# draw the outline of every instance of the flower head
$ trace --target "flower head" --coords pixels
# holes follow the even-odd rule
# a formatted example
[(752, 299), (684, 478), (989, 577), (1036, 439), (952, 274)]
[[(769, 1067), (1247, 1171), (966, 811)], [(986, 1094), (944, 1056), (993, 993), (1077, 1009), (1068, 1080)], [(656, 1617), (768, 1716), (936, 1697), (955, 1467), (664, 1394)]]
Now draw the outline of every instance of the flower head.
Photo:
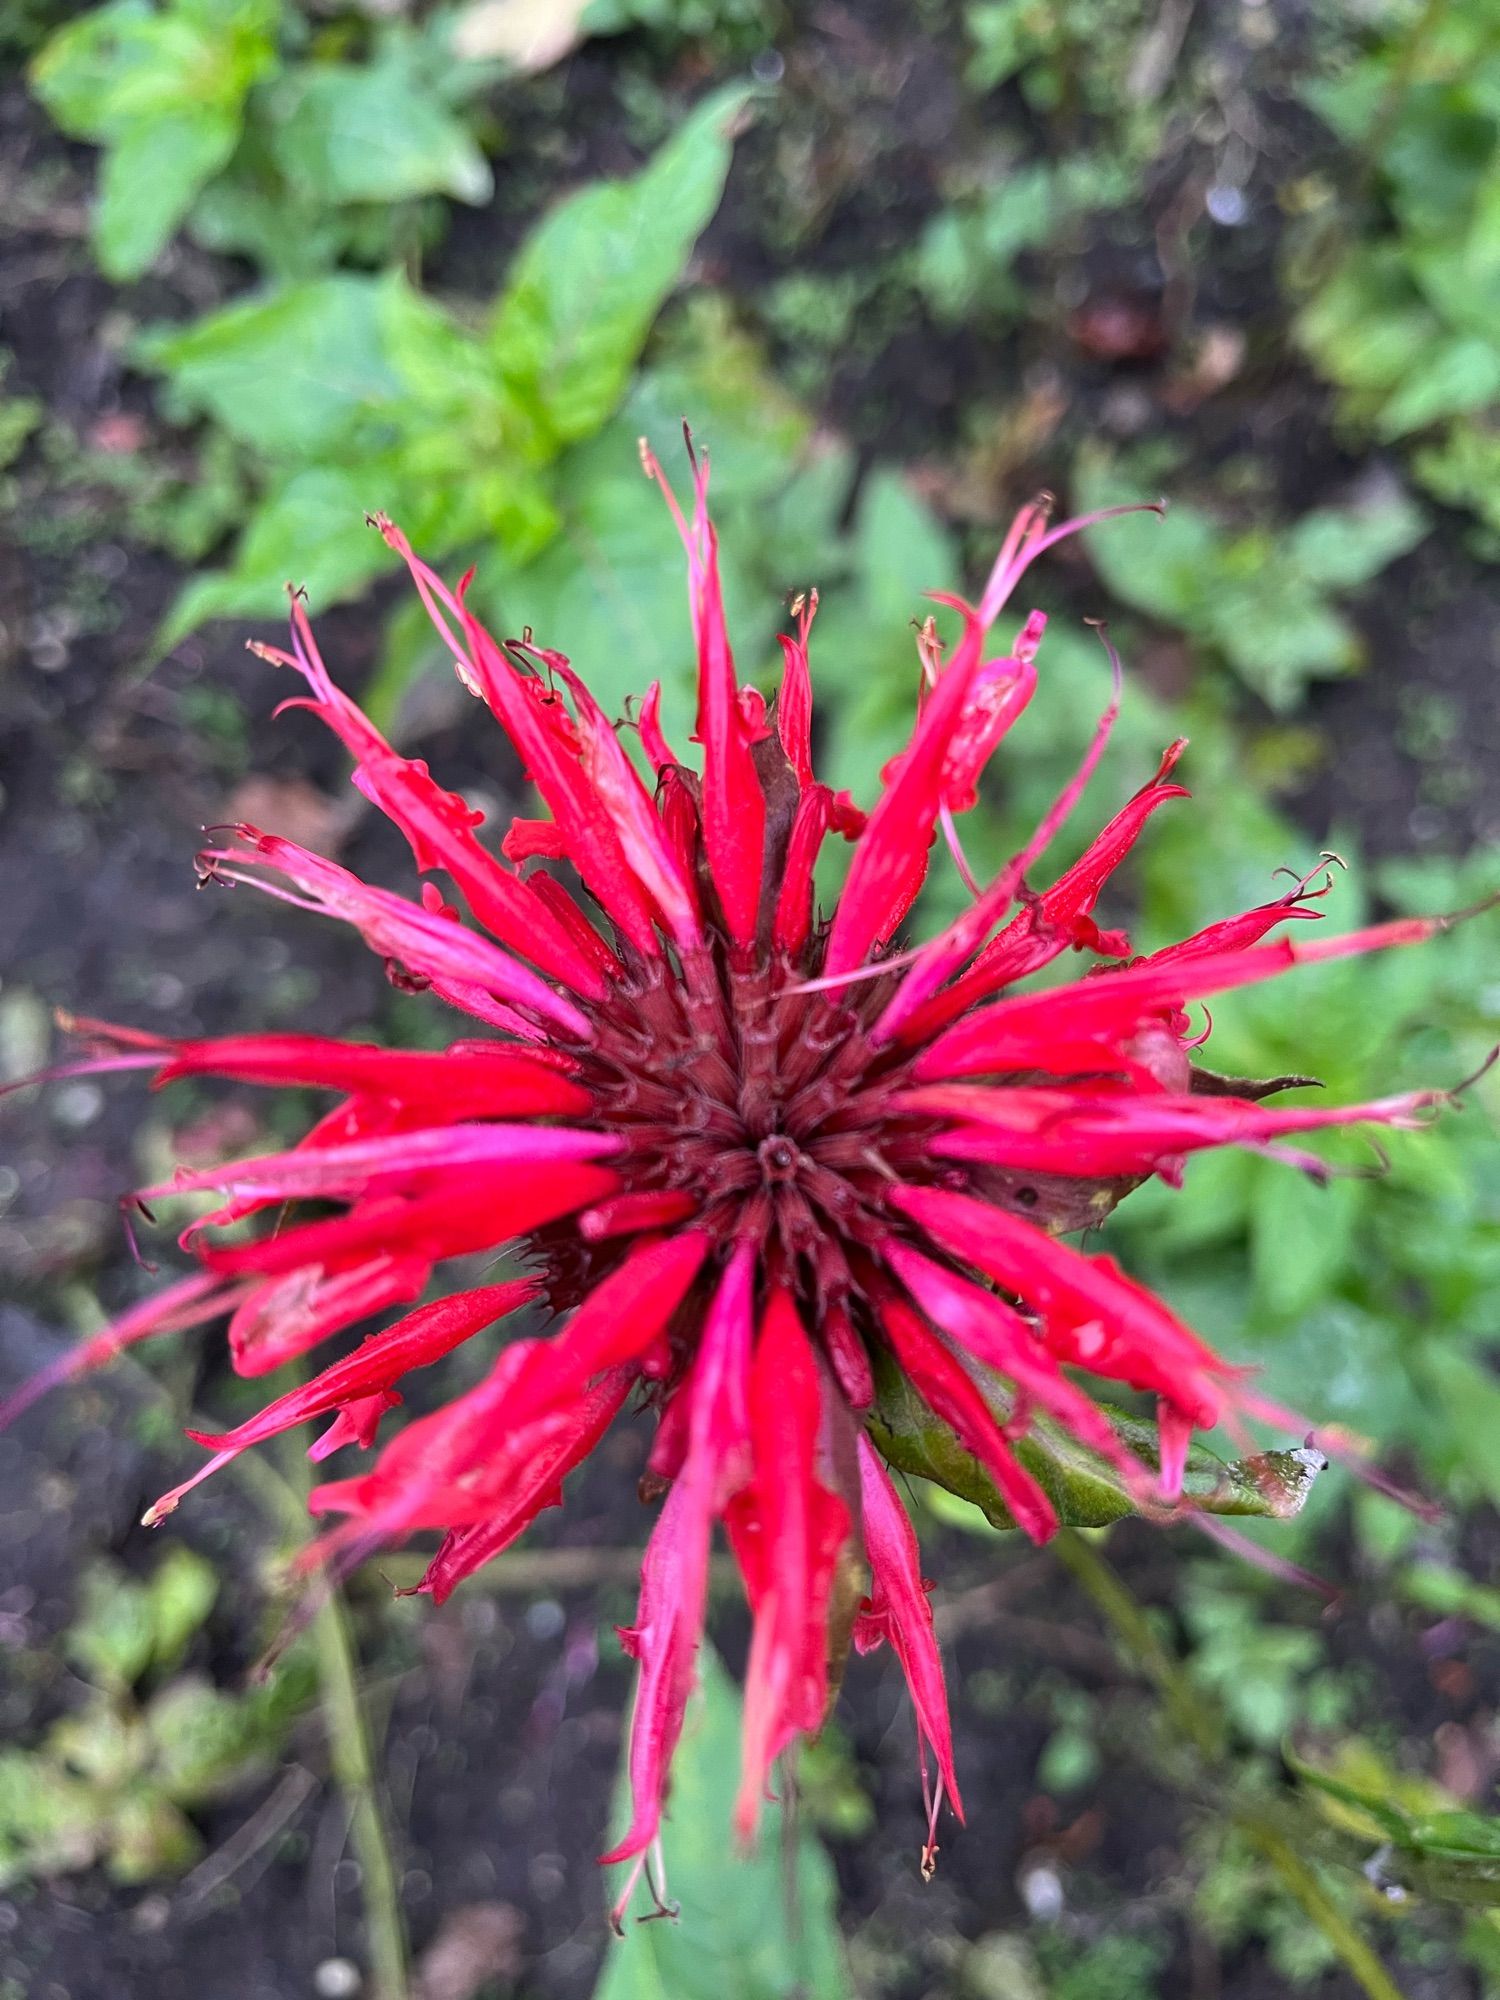
[[(333, 1105), (293, 1149), (177, 1176), (141, 1199), (215, 1190), (222, 1204), (182, 1234), (197, 1268), (58, 1366), (67, 1375), (138, 1339), (225, 1316), (235, 1369), (263, 1375), (389, 1308), (412, 1308), (229, 1433), (191, 1435), (213, 1455), (147, 1516), (156, 1521), (238, 1452), (308, 1419), (328, 1419), (313, 1458), (357, 1446), (366, 1461), (314, 1490), (327, 1551), (354, 1557), (429, 1529), (442, 1537), (419, 1588), (439, 1601), (528, 1527), (628, 1403), (655, 1416), (646, 1490), (665, 1496), (646, 1548), (638, 1616), (621, 1640), (640, 1668), (629, 1750), (634, 1817), (609, 1859), (641, 1861), (657, 1838), (705, 1615), (711, 1535), (723, 1523), (753, 1611), (737, 1826), (751, 1834), (777, 1757), (823, 1724), (833, 1653), (890, 1642), (905, 1669), (940, 1796), (959, 1802), (942, 1672), (913, 1530), (867, 1428), (879, 1368), (897, 1370), (1040, 1542), (1058, 1525), (1053, 1503), (1016, 1448), (1042, 1415), (1099, 1456), (1145, 1507), (1178, 1507), (1191, 1432), (1256, 1406), (1242, 1376), (1111, 1261), (1064, 1242), (1151, 1174), (1174, 1180), (1187, 1153), (1225, 1143), (1278, 1151), (1287, 1135), (1354, 1120), (1407, 1124), (1438, 1100), (1426, 1093), (1343, 1109), (1275, 1107), (1196, 1068), (1189, 1004), (1312, 961), (1408, 942), (1435, 928), (1416, 920), (1307, 941), (1318, 889), (1308, 884), (1143, 959), (1093, 915), (1108, 878), (1179, 786), (1180, 743), (1074, 864), (1041, 889), (1031, 877), (1101, 752), (1115, 708), (1038, 833), (991, 884), (971, 883), (956, 829), (989, 758), (1030, 701), (1045, 621), (1033, 612), (1007, 651), (990, 654), (987, 635), (1028, 563), (1081, 521), (1053, 527), (1041, 502), (1017, 518), (977, 608), (949, 599), (962, 624), (951, 653), (921, 634), (922, 695), (912, 734), (867, 816), (815, 777), (809, 647), (816, 597), (797, 603), (774, 701), (738, 678), (722, 606), (705, 462), (687, 519), (646, 452), (682, 533), (699, 667), (695, 764), (666, 742), (653, 686), (638, 711), (639, 763), (566, 658), (526, 639), (501, 645), (383, 518), (462, 679), (509, 735), (548, 812), (513, 824), (498, 854), (480, 839), (477, 813), (390, 745), (326, 672), (301, 601), (293, 600), (290, 650), (257, 649), (302, 677), (310, 706), (352, 754), (356, 784), (405, 834), (419, 873), (444, 876), (467, 915), (431, 880), (416, 900), (375, 887), (285, 838), (241, 824), (200, 857), (204, 880), (248, 885), (352, 924), (397, 981), (461, 1016), (462, 1032), (443, 1053), (417, 1053), (288, 1033), (178, 1042), (85, 1021), (83, 1066), (329, 1091)], [(407, 1375), (478, 1339), (493, 1356), (477, 1385), (379, 1442)], [(963, 916), (920, 946), (898, 946), (941, 835), (975, 892)], [(1144, 1392), (1158, 1411), (1159, 1447), (1150, 1461), (1128, 1445), (1072, 1371)], [(440, 1266), (513, 1251), (525, 1275), (420, 1300)], [(844, 890), (829, 914), (819, 911), (814, 871), (830, 836), (853, 843)], [(557, 1315), (556, 1332), (498, 1342), (490, 1329), (533, 1302)], [(1016, 992), (1016, 983), (1070, 951), (1093, 960), (1071, 983)], [(991, 1370), (1009, 1386), (1003, 1413), (983, 1389)]]

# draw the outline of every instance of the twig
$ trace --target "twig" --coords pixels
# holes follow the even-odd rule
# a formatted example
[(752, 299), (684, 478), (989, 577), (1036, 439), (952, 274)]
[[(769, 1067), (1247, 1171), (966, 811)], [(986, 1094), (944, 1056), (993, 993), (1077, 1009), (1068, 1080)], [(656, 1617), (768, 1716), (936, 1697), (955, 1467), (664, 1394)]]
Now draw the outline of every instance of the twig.
[(301, 1764), (291, 1766), (255, 1811), (215, 1850), (189, 1873), (178, 1892), (182, 1903), (189, 1906), (203, 1901), (242, 1869), (288, 1825), (320, 1781)]

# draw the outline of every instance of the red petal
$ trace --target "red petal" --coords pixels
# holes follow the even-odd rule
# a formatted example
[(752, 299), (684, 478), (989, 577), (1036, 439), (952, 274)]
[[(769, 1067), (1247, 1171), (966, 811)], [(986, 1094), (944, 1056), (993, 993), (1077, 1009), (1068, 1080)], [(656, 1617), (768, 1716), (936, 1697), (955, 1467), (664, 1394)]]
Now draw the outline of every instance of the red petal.
[(797, 1733), (816, 1734), (827, 1705), (827, 1617), (835, 1567), (850, 1526), (847, 1510), (816, 1478), (815, 1466), (822, 1412), (818, 1365), (789, 1293), (779, 1287), (772, 1292), (756, 1345), (750, 1381), (750, 1422), (755, 1473), (752, 1487), (730, 1510), (731, 1533), (755, 1613), (747, 1675), (743, 1735), (743, 1778), (734, 1818), (743, 1839), (752, 1835), (771, 1765)]
[(477, 920), (505, 943), (578, 991), (601, 997), (604, 989), (595, 970), (526, 887), (482, 846), (473, 832), (479, 816), (463, 799), (437, 786), (424, 763), (401, 757), (349, 697), (334, 685), (318, 652), (304, 606), (294, 597), (292, 604), (294, 658), (263, 648), (263, 654), (302, 671), (318, 698), (308, 705), (330, 726), (356, 760), (355, 784), (403, 831), (420, 871), (442, 866), (462, 889)]
[(900, 1299), (890, 1297), (879, 1304), (880, 1321), (897, 1360), (921, 1396), (990, 1473), (1019, 1526), (1039, 1544), (1049, 1540), (1059, 1524), (1051, 1503), (1031, 1475), (1018, 1464), (973, 1380), (944, 1345)]
[(872, 1574), (872, 1592), (867, 1610), (862, 1617), (861, 1650), (868, 1650), (872, 1626), (893, 1645), (908, 1684), (921, 1736), (932, 1746), (947, 1792), (961, 1821), (965, 1815), (956, 1781), (946, 1687), (929, 1600), (922, 1582), (918, 1543), (909, 1515), (867, 1435), (859, 1438), (863, 1539)]
[(1061, 988), (999, 1001), (956, 1023), (916, 1059), (915, 1072), (922, 1079), (1038, 1067), (1060, 1071), (1098, 1064), (1099, 1053), (1132, 1034), (1150, 1015), (1181, 1007), (1189, 999), (1254, 983), (1297, 965), (1423, 941), (1444, 927), (1441, 919), (1410, 918), (1395, 921), (1343, 936), (1295, 945), (1290, 939), (1163, 964), (1147, 961), (1125, 970), (1108, 972)]
[(1049, 1344), (1061, 1360), (1166, 1396), (1203, 1429), (1217, 1423), (1225, 1392), (1236, 1374), (1146, 1290), (1125, 1277), (1108, 1257), (1090, 1258), (1026, 1223), (977, 1199), (934, 1189), (903, 1189), (892, 1192), (892, 1203), (919, 1222), (946, 1250), (961, 1257), (1045, 1316)]

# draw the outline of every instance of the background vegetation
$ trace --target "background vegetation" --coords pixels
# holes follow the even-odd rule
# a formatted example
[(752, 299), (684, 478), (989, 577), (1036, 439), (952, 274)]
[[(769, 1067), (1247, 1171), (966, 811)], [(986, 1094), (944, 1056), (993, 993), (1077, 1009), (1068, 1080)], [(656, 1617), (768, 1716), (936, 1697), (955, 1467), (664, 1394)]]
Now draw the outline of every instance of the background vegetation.
[[(8, 882), (0, 1066), (21, 1075), (43, 1056), (53, 1002), (176, 1032), (279, 1024), (428, 1036), (435, 1026), (333, 939), (189, 891), (197, 824), (249, 815), (387, 872), (400, 866), (310, 725), (265, 720), (280, 691), (239, 647), (305, 581), (341, 677), (451, 781), (504, 810), (520, 789), (498, 740), (479, 741), (363, 514), (384, 507), (447, 569), (476, 562), (483, 611), (569, 651), (608, 706), (659, 675), (679, 708), (691, 683), (677, 548), (634, 455), (643, 432), (666, 454), (684, 414), (711, 449), (740, 658), (769, 668), (787, 593), (820, 586), (814, 660), (837, 780), (864, 794), (909, 717), (920, 592), (976, 578), (1011, 510), (1041, 484), (1078, 507), (1164, 491), (1172, 510), (1100, 530), (1034, 578), (1050, 627), (1042, 691), (974, 826), (981, 860), (1006, 852), (1091, 734), (1107, 678), (1083, 617), (1110, 615), (1130, 688), (1090, 821), (1135, 789), (1179, 732), (1196, 801), (1157, 819), (1112, 913), (1148, 948), (1339, 851), (1331, 917), (1467, 906), (1500, 887), (1495, 556), (1500, 510), (1500, 27), (1485, 0), (917, 0), (463, 0), (114, 0), (98, 8), (0, 0), (0, 304), (0, 856)], [(631, 1606), (633, 1441), (580, 1484), (567, 1518), (439, 1613), (415, 1613), (372, 1571), (258, 1684), (303, 1475), (295, 1460), (240, 1466), (155, 1541), (131, 1525), (182, 1462), (177, 1431), (195, 1401), (230, 1420), (238, 1393), (215, 1358), (184, 1346), (32, 1415), (1, 1458), (0, 1994), (424, 1997), (1061, 2000), (1500, 1994), (1500, 1594), (1490, 1580), (1500, 1543), (1500, 1166), (1489, 1081), (1458, 1115), (1323, 1191), (1252, 1155), (1199, 1160), (1183, 1193), (1143, 1191), (1109, 1225), (1113, 1246), (1281, 1398), (1384, 1442), (1385, 1463), (1444, 1502), (1431, 1522), (1328, 1474), (1301, 1518), (1258, 1537), (1338, 1585), (1336, 1610), (1201, 1540), (1124, 1526), (1037, 1557), (954, 1501), (925, 1517), (971, 1817), (923, 1888), (911, 1726), (889, 1665), (865, 1662), (800, 1779), (795, 1854), (730, 1866), (725, 1844), (733, 1678), (711, 1671), (674, 1803), (670, 1861), (685, 1917), (605, 1949), (595, 1854), (628, 1682), (607, 1627)], [(272, 1112), (243, 1094), (155, 1102), (83, 1082), (9, 1111), (0, 1186), (0, 1358), (14, 1381), (137, 1291), (112, 1199), (166, 1157), (244, 1148)], [(1319, 970), (1214, 1008), (1213, 1062), (1238, 1074), (1311, 1072), (1348, 1097), (1467, 1076), (1497, 1037), (1500, 963), (1492, 920), (1423, 952)]]

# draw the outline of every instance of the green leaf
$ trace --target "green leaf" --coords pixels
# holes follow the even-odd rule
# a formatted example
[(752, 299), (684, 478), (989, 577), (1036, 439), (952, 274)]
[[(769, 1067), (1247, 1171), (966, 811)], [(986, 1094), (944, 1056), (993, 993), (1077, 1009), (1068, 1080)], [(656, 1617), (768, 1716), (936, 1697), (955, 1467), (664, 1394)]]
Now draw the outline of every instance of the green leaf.
[[(739, 1783), (741, 1701), (723, 1668), (706, 1643), (699, 1650), (700, 1685), (691, 1702), (673, 1769), (672, 1793), (663, 1831), (671, 1898), (681, 1909), (677, 1922), (627, 1923), (626, 1936), (610, 1944), (593, 2000), (791, 2000), (849, 2000), (836, 1919), (836, 1887), (832, 1867), (822, 1848), (805, 1827), (781, 1829), (772, 1807), (753, 1853), (740, 1853), (730, 1831), (731, 1808)], [(629, 1820), (628, 1786), (623, 1765), (613, 1821), (622, 1833)]]
[(1454, 1347), (1434, 1341), (1425, 1347), (1420, 1358), (1420, 1371), (1435, 1393), (1444, 1412), (1452, 1439), (1465, 1468), (1490, 1503), (1500, 1506), (1500, 1454), (1496, 1454), (1500, 1431), (1500, 1378)]
[(269, 454), (317, 455), (358, 416), (393, 400), (401, 385), (384, 351), (382, 327), (388, 291), (405, 281), (337, 273), (240, 300), (183, 328), (147, 332), (137, 345), (141, 359), (170, 378), (172, 398), (183, 411), (207, 414), (235, 436)]
[(529, 409), (559, 443), (582, 438), (596, 432), (615, 409), (660, 307), (681, 276), (692, 246), (719, 204), (731, 156), (733, 129), (751, 93), (735, 85), (711, 95), (633, 180), (591, 186), (571, 196), (545, 217), (520, 250), (493, 319), (489, 337), (502, 377), (518, 403)]
[[(975, 1506), (997, 1527), (1012, 1528), (1014, 1521), (991, 1477), (931, 1410), (888, 1355), (876, 1360), (877, 1397), (867, 1425), (877, 1448), (893, 1467), (931, 1482)], [(1183, 1493), (1200, 1509), (1212, 1514), (1290, 1519), (1300, 1511), (1324, 1460), (1311, 1451), (1270, 1452), (1229, 1464), (1196, 1442), (1189, 1451)], [(1048, 1494), (1064, 1526), (1099, 1527), (1139, 1511), (1114, 1469), (1048, 1419), (1034, 1416), (1026, 1436), (1014, 1445), (1015, 1455)], [(1101, 1405), (1124, 1445), (1153, 1470), (1158, 1463), (1155, 1425)], [(1009, 1421), (1014, 1407), (1013, 1393), (996, 1373), (971, 1360), (964, 1363), (1001, 1425)]]
[(1317, 1764), (1284, 1746), (1285, 1760), (1302, 1785), (1317, 1795), (1325, 1818), (1342, 1832), (1379, 1851), (1370, 1863), (1375, 1879), (1433, 1899), (1500, 1908), (1500, 1818), (1450, 1807), (1438, 1786), (1389, 1769), (1371, 1746), (1355, 1740), (1343, 1744), (1332, 1767)]
[(132, 129), (110, 149), (104, 165), (93, 229), (100, 266), (105, 275), (121, 281), (144, 273), (183, 219), (201, 188), (229, 159), (239, 135), (239, 119), (234, 113), (192, 107), (155, 119), (148, 129)]
[(153, 1633), (153, 1665), (166, 1671), (177, 1665), (189, 1644), (206, 1621), (218, 1596), (219, 1574), (208, 1560), (179, 1541), (170, 1546), (146, 1585), (147, 1606)]
[(1483, 410), (1500, 398), (1500, 346), (1476, 335), (1459, 335), (1426, 348), (1420, 368), (1413, 371), (1386, 403), (1378, 424), (1381, 436), (1395, 438), (1430, 425), (1444, 418)]
[[(1287, 530), (1260, 528), (1232, 535), (1208, 514), (1176, 499), (1164, 521), (1144, 514), (1108, 522), (1089, 537), (1089, 551), (1114, 593), (1126, 603), (1183, 630), (1218, 651), (1247, 685), (1279, 712), (1295, 706), (1307, 679), (1349, 673), (1361, 661), (1358, 637), (1334, 606), (1335, 594), (1366, 581), (1425, 534), (1426, 519), (1399, 489), (1357, 498), (1346, 507), (1318, 509)], [(1150, 492), (1145, 480), (1092, 445), (1081, 452), (1076, 466), (1081, 510), (1115, 505)]]
[(1251, 1242), (1257, 1301), (1276, 1319), (1292, 1319), (1332, 1293), (1354, 1253), (1356, 1229), (1366, 1205), (1369, 1183), (1353, 1179), (1339, 1179), (1323, 1187), (1312, 1186), (1304, 1175), (1278, 1162), (1260, 1161), (1251, 1198)]
[(1301, 517), (1286, 535), (1287, 558), (1313, 588), (1334, 592), (1354, 589), (1372, 579), (1422, 539), (1429, 525), (1423, 513), (1399, 487), (1374, 492), (1368, 499), (1348, 506), (1318, 508)]
[(212, 8), (197, 0), (157, 9), (142, 0), (115, 0), (58, 30), (38, 55), (31, 74), (35, 92), (64, 131), (108, 147), (95, 223), (96, 245), (105, 274), (122, 280), (143, 272), (183, 218), (201, 188), (227, 163), (240, 135), (246, 93), (276, 61), (275, 36), (280, 10), (275, 0), (234, 0)]
[(335, 205), (360, 202), (393, 203), (431, 194), (446, 194), (471, 204), (485, 201), (493, 191), (493, 178), (486, 160), (462, 123), (423, 76), (417, 44), (409, 37), (391, 35), (369, 64), (308, 63), (290, 73), (269, 103), (271, 155), (295, 192), (310, 200)]
[(154, 1790), (147, 1789), (124, 1796), (115, 1809), (106, 1834), (105, 1868), (113, 1880), (128, 1887), (183, 1874), (203, 1852), (203, 1841), (190, 1823), (170, 1801)]
[(10, 1750), (0, 1753), (0, 1889), (31, 1877), (43, 1877), (87, 1869), (98, 1854), (107, 1804), (94, 1786), (44, 1756)]
[(394, 558), (365, 518), (370, 509), (398, 500), (392, 481), (382, 482), (366, 467), (345, 470), (331, 466), (301, 468), (280, 481), (258, 506), (237, 545), (232, 567), (195, 576), (179, 594), (155, 638), (157, 651), (166, 651), (207, 620), (223, 617), (274, 618), (284, 610), (287, 584), (305, 586), (314, 605), (320, 608), (353, 596), (376, 576), (393, 567)]
[(87, 1569), (81, 1580), (79, 1614), (65, 1635), (65, 1651), (89, 1679), (105, 1687), (127, 1689), (145, 1672), (153, 1656), (155, 1632), (147, 1590), (110, 1564), (100, 1562)]

